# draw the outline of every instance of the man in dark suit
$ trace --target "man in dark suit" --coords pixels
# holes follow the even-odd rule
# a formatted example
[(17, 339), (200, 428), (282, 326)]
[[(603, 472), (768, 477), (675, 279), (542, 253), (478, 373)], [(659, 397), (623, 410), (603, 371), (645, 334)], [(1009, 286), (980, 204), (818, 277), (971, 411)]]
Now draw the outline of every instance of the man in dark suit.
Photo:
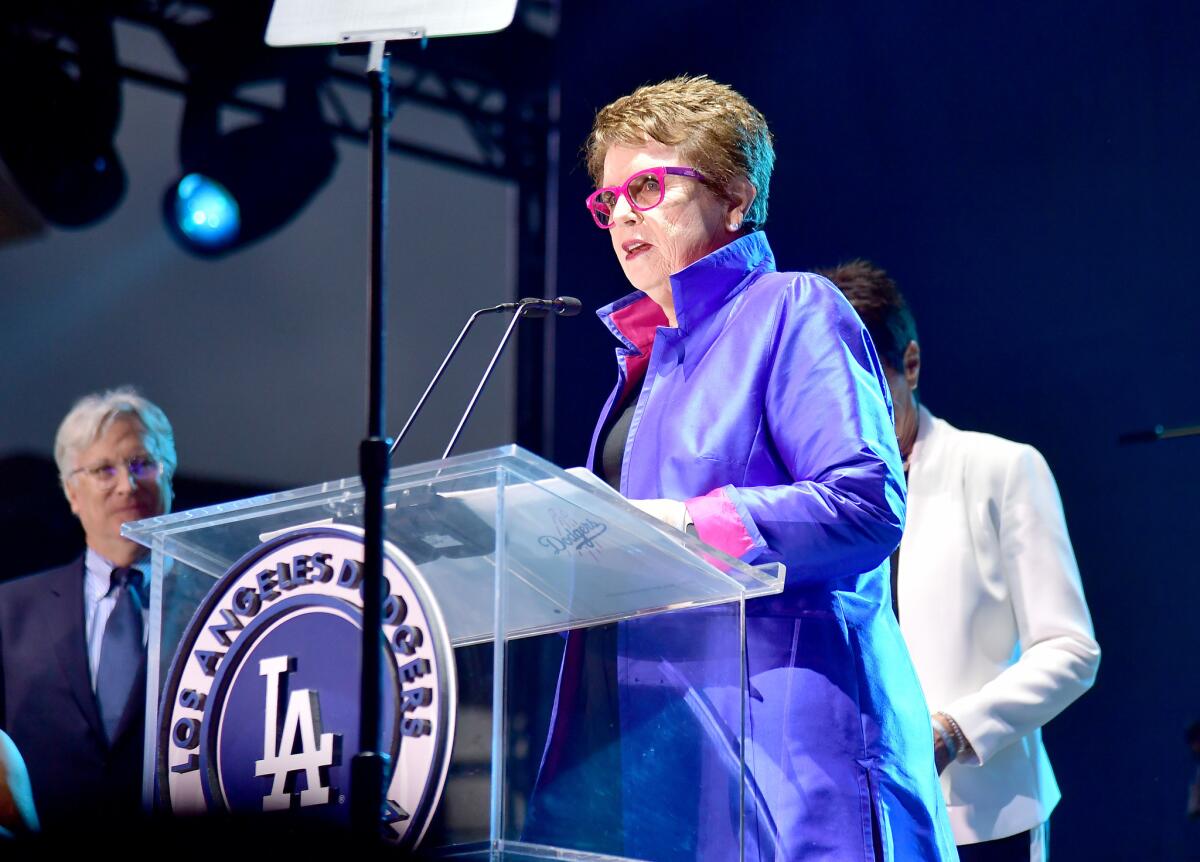
[(65, 494), (85, 533), (86, 554), (65, 566), (0, 584), (0, 724), (26, 760), (35, 803), (47, 831), (89, 819), (131, 815), (140, 810), (144, 741), (145, 675), (149, 561), (146, 549), (120, 536), (121, 523), (162, 514), (171, 508), (171, 481), (177, 464), (172, 429), (163, 411), (128, 387), (88, 396), (76, 403), (57, 431), (55, 455)]

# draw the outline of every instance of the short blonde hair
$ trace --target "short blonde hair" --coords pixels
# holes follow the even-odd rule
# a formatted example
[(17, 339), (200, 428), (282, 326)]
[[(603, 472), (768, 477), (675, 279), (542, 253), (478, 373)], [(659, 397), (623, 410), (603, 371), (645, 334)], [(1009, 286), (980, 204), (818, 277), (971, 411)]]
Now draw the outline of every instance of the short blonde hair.
[(65, 489), (68, 477), (77, 466), (76, 461), (79, 454), (102, 436), (117, 418), (128, 417), (136, 419), (144, 428), (146, 442), (152, 456), (161, 464), (166, 483), (169, 487), (177, 466), (177, 458), (172, 426), (161, 408), (142, 396), (132, 387), (126, 386), (99, 393), (90, 394), (79, 399), (63, 420), (56, 434), (54, 454), (62, 485)]
[(678, 146), (685, 162), (701, 171), (714, 189), (723, 196), (734, 179), (745, 176), (758, 192), (744, 218), (745, 227), (758, 228), (766, 222), (769, 185), (775, 159), (772, 136), (763, 115), (734, 89), (703, 76), (681, 77), (642, 87), (599, 110), (585, 146), (587, 168), (595, 186), (602, 184), (604, 160), (608, 149), (615, 144), (638, 146), (651, 139), (668, 146)]

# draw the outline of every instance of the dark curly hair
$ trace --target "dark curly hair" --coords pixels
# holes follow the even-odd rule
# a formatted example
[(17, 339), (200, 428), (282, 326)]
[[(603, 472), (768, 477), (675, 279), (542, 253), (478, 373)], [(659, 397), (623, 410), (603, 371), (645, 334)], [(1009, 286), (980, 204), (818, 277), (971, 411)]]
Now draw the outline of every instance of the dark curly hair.
[(893, 281), (883, 269), (864, 259), (856, 259), (831, 268), (817, 269), (817, 273), (832, 281), (843, 293), (858, 313), (869, 333), (881, 359), (896, 371), (904, 371), (904, 352), (910, 342), (919, 341), (915, 321), (904, 298)]

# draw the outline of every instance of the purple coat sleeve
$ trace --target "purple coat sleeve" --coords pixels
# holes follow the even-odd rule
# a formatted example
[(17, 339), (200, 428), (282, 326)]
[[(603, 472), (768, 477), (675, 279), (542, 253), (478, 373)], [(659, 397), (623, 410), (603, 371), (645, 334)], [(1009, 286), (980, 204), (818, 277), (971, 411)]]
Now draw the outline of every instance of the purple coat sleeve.
[(824, 279), (813, 275), (787, 274), (789, 282), (777, 310), (759, 421), (760, 445), (756, 445), (742, 486), (727, 485), (686, 502), (700, 539), (750, 562), (784, 561), (789, 584), (825, 582), (877, 567), (900, 543), (904, 517), (903, 479), (883, 370), (860, 319), (838, 291)]

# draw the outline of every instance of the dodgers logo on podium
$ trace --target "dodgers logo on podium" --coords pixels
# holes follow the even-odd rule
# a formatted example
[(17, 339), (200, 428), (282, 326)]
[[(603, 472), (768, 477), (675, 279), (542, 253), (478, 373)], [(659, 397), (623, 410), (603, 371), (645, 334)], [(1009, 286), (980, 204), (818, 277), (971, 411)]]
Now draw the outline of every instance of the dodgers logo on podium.
[[(361, 639), (362, 534), (350, 528), (320, 527), (291, 532), (263, 543), (234, 564), (202, 602), (182, 639), (162, 695), (157, 767), (160, 798), (170, 810), (179, 813), (293, 811), (349, 824), (350, 760), (360, 748), (358, 736)], [(390, 544), (384, 557), (387, 594), (383, 609), (383, 677), (382, 746), (392, 765), (381, 824), (385, 837), (404, 848), (420, 842), (442, 792), (449, 763), (455, 713), (455, 671), (450, 645), (441, 615), (417, 568)]]

